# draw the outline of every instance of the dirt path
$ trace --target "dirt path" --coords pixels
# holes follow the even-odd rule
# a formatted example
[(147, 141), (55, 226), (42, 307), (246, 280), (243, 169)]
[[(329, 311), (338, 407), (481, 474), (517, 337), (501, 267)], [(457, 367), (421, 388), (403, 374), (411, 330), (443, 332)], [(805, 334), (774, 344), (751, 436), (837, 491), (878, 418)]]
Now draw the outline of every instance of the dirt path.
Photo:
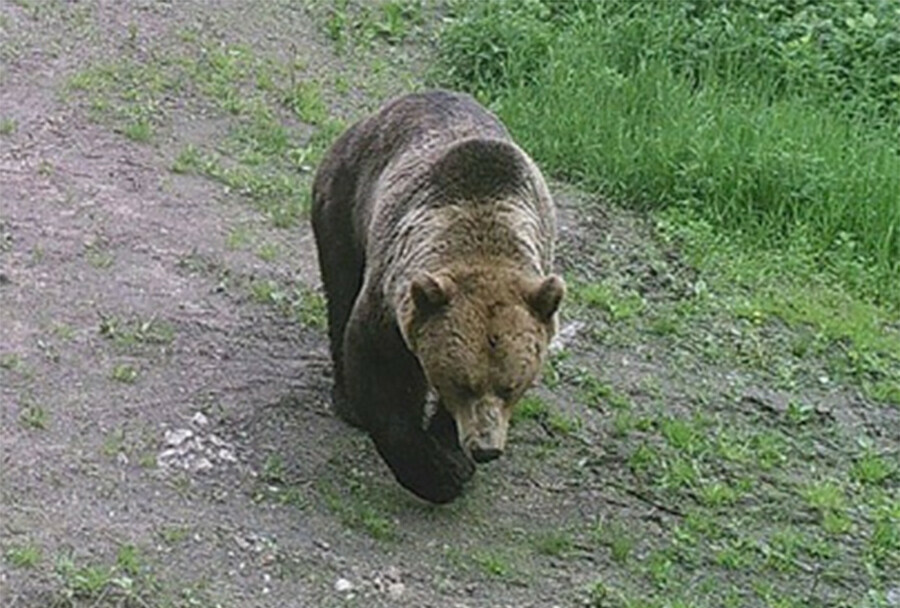
[[(819, 507), (800, 491), (810, 453), (821, 459), (821, 469), (843, 483), (863, 436), (872, 454), (895, 456), (900, 434), (898, 410), (866, 402), (850, 384), (829, 380), (826, 358), (803, 358), (790, 385), (775, 383), (776, 364), (795, 335), (779, 325), (753, 326), (696, 302), (703, 282), (640, 220), (557, 187), (563, 217), (561, 265), (578, 282), (567, 316), (567, 344), (515, 423), (510, 456), (480, 470), (469, 496), (445, 509), (424, 506), (395, 485), (366, 438), (337, 421), (328, 410), (329, 373), (314, 251), (303, 209), (311, 168), (340, 123), (421, 80), (416, 69), (432, 8), (400, 13), (330, 10), (326, 3), (0, 2), (0, 605), (5, 607), (70, 606), (624, 606), (669, 595), (707, 599), (694, 605), (773, 605), (757, 587), (756, 571), (773, 580), (771, 597), (804, 598), (829, 606), (879, 593), (900, 606), (893, 541), (872, 547), (873, 528), (896, 532), (897, 471), (878, 477), (886, 511), (840, 512), (860, 534), (836, 539), (821, 524), (838, 507)], [(715, 444), (746, 454), (719, 466), (704, 459)], [(781, 522), (800, 539), (790, 551), (778, 543)], [(759, 567), (751, 572), (729, 565), (729, 551)], [(754, 365), (751, 345), (772, 363)], [(737, 504), (749, 519), (723, 512)]]

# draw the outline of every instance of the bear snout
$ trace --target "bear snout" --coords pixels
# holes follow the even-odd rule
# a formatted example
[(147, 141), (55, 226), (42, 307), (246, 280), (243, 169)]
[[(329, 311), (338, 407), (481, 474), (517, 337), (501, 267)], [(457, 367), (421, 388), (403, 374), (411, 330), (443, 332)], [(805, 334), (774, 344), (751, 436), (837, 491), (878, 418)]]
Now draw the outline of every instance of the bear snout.
[(503, 451), (501, 448), (479, 445), (475, 445), (470, 450), (471, 454), (474, 461), (479, 464), (483, 464), (494, 460), (498, 458), (502, 455)]
[(466, 444), (466, 448), (474, 461), (480, 464), (487, 463), (500, 457), (504, 451), (506, 434), (502, 425), (499, 421), (493, 424), (477, 433), (470, 436)]

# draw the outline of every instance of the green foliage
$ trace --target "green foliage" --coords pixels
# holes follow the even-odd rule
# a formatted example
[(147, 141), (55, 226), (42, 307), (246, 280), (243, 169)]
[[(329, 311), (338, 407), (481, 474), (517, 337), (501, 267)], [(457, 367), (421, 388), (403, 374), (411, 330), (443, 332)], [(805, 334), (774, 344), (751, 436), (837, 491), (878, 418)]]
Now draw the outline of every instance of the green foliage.
[(735, 239), (765, 247), (802, 246), (809, 256), (856, 290), (889, 301), (897, 301), (900, 274), (900, 168), (896, 140), (900, 120), (900, 14), (888, 4), (851, 1), (782, 3), (771, 0), (742, 0), (735, 2), (556, 2), (533, 0), (527, 2), (462, 0), (453, 4), (453, 17), (441, 36), (441, 58), (433, 74), (440, 83), (471, 90), (491, 103), (524, 146), (551, 173), (641, 206), (689, 208)]
[(32, 544), (26, 544), (22, 545), (15, 545), (8, 548), (5, 553), (6, 560), (13, 566), (19, 568), (34, 568), (40, 562), (41, 556), (40, 548)]

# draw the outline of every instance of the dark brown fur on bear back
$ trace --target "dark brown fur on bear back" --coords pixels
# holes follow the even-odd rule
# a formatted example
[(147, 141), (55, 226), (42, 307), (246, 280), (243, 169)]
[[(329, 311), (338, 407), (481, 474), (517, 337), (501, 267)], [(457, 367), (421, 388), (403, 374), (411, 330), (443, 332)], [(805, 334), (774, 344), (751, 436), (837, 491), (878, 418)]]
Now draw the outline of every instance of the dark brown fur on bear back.
[[(474, 259), (498, 259), (539, 276), (548, 273), (552, 262), (555, 215), (545, 185), (530, 160), (511, 141), (504, 126), (470, 96), (442, 91), (435, 91), (396, 98), (370, 117), (355, 124), (335, 142), (318, 169), (314, 183), (312, 220), (328, 307), (329, 335), (335, 375), (333, 402), (341, 418), (365, 429), (401, 484), (432, 503), (456, 499), (475, 467), (458, 445), (453, 418), (439, 409), (428, 429), (422, 429), (423, 411), (429, 387), (421, 366), (406, 344), (397, 321), (412, 274)], [(495, 222), (497, 206), (503, 204), (510, 221)], [(458, 222), (451, 219), (454, 205), (464, 210)]]

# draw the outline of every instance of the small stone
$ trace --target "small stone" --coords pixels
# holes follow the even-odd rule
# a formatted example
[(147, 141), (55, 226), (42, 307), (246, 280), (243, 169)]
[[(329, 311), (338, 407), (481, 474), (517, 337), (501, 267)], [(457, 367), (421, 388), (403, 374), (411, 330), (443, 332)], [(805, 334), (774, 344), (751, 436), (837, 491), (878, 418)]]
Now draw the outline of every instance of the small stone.
[(217, 455), (220, 460), (227, 462), (233, 463), (237, 462), (235, 455), (228, 449), (223, 448), (218, 451)]
[(178, 455), (178, 450), (173, 448), (169, 448), (161, 452), (158, 457), (158, 461), (164, 461), (171, 460)]
[(318, 539), (315, 539), (313, 542), (316, 546), (324, 550), (330, 550), (330, 545), (326, 541)]
[(192, 423), (197, 426), (205, 426), (209, 423), (208, 417), (201, 412), (196, 412), (191, 419)]
[(122, 466), (127, 466), (129, 462), (129, 460), (126, 454), (122, 452), (118, 452), (116, 459), (117, 463)]
[(586, 325), (584, 322), (574, 321), (560, 329), (551, 341), (548, 350), (552, 353), (556, 354), (562, 351), (577, 338), (578, 335)]
[(190, 429), (175, 429), (173, 430), (167, 430), (165, 434), (165, 443), (170, 446), (176, 447), (179, 446), (195, 435)]
[(195, 462), (194, 469), (199, 472), (205, 472), (210, 470), (213, 468), (213, 464), (209, 459), (201, 457)]
[(403, 595), (405, 591), (405, 587), (404, 583), (400, 582), (393, 582), (388, 585), (388, 595), (393, 599), (399, 599)]
[(336, 591), (342, 593), (351, 591), (354, 587), (353, 583), (348, 580), (344, 578), (339, 578), (335, 583), (334, 587)]
[(228, 447), (227, 443), (214, 434), (210, 434), (208, 437), (209, 442), (213, 445), (217, 447)]
[(233, 539), (240, 549), (244, 550), (249, 549), (251, 545), (247, 540), (240, 536), (234, 535)]

